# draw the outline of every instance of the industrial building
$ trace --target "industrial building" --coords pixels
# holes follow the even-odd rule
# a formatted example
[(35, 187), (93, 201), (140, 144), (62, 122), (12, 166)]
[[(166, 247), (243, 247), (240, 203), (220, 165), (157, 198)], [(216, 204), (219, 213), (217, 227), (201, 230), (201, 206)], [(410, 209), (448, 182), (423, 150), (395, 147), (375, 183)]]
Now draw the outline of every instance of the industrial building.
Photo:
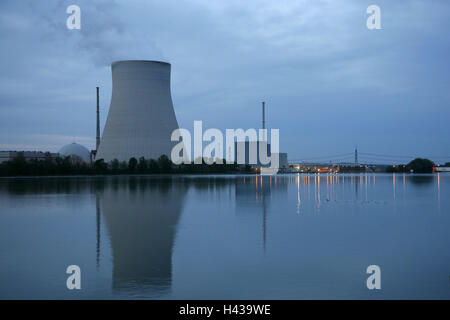
[[(171, 141), (171, 134), (178, 128), (178, 124), (173, 106), (170, 87), (171, 79), (171, 65), (167, 62), (140, 60), (126, 60), (112, 63), (112, 93), (109, 111), (103, 133), (100, 138), (100, 128), (99, 87), (97, 89), (96, 149), (91, 151), (79, 144), (73, 143), (63, 146), (58, 153), (30, 152), (20, 152), (27, 159), (42, 159), (62, 157), (70, 157), (72, 161), (89, 163), (93, 161), (102, 159), (107, 163), (113, 160), (126, 161), (133, 157), (137, 159), (141, 157), (148, 159), (158, 159), (162, 154), (170, 157), (173, 146), (178, 142)], [(240, 164), (247, 164), (256, 167), (268, 167), (272, 164), (263, 164), (259, 155), (260, 141), (237, 141), (235, 145), (235, 156), (234, 161)], [(20, 153), (14, 151), (0, 152), (0, 162), (11, 160)], [(279, 167), (287, 166), (287, 153), (279, 153)], [(267, 157), (272, 158), (270, 143), (262, 142), (264, 146), (262, 151)], [(265, 103), (262, 102), (262, 128), (265, 129)]]
[(438, 167), (434, 167), (433, 171), (436, 172), (450, 172), (450, 167), (442, 166), (436, 166)]
[(284, 167), (288, 165), (288, 154), (286, 153), (279, 153), (279, 166), (280, 168)]
[[(259, 149), (260, 143), (256, 141), (236, 141), (234, 149), (234, 161), (239, 164), (251, 165), (257, 167), (266, 166), (270, 166), (270, 163), (265, 165), (261, 164), (259, 153)], [(288, 153), (278, 153), (278, 166), (281, 168), (288, 165)], [(276, 153), (271, 154), (271, 147), (270, 143), (262, 142), (263, 149), (262, 152), (267, 154), (267, 157), (275, 156), (276, 158)]]
[[(259, 153), (259, 146), (262, 145), (262, 153), (267, 155), (267, 157), (272, 157), (271, 148), (271, 144), (267, 142), (267, 137), (261, 141), (251, 141), (247, 140), (243, 141), (236, 141), (234, 147), (234, 162), (240, 164), (250, 165), (254, 167), (267, 167), (271, 166), (271, 163), (267, 164), (262, 164)], [(278, 167), (281, 168), (288, 166), (288, 153), (278, 153)], [(266, 129), (265, 107), (265, 103), (263, 100), (262, 105), (262, 130)], [(276, 157), (276, 152), (272, 155)]]
[(117, 61), (112, 64), (112, 94), (110, 107), (102, 137), (96, 153), (95, 160), (102, 159), (107, 163), (116, 158), (120, 161), (127, 161), (132, 157), (138, 158), (143, 156), (147, 159), (156, 159), (162, 155), (170, 156), (172, 148), (174, 144), (171, 140), (172, 131), (179, 128), (173, 107), (170, 87), (171, 67), (169, 63), (157, 61), (129, 60), (127, 61)]
[(89, 150), (83, 146), (79, 144), (75, 143), (71, 143), (62, 147), (58, 153), (45, 152), (39, 151), (0, 151), (0, 163), (5, 162), (12, 161), (14, 158), (21, 157), (28, 161), (33, 160), (54, 160), (59, 157), (71, 157), (73, 161), (89, 163), (91, 161), (90, 154)]
[(71, 143), (62, 147), (59, 151), (59, 153), (61, 157), (69, 157), (75, 162), (84, 162), (88, 163), (91, 162), (91, 152), (85, 147), (79, 144), (75, 143)]
[(259, 149), (260, 143), (263, 148), (262, 152), (267, 154), (269, 158), (271, 155), (270, 143), (265, 142), (251, 141), (236, 141), (235, 143), (234, 158), (234, 162), (240, 164), (250, 165), (257, 166), (262, 166), (260, 159), (259, 153)]
[(22, 157), (26, 160), (52, 160), (58, 157), (59, 155), (58, 153), (54, 153), (38, 151), (0, 151), (0, 163), (10, 161), (17, 157)]

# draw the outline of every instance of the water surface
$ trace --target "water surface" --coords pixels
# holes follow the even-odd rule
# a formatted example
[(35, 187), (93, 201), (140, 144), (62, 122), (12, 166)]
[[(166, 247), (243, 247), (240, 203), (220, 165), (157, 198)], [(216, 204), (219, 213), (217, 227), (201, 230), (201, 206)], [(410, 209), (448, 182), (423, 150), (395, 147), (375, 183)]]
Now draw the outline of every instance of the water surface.
[[(450, 174), (408, 175), (399, 174), (321, 175), (236, 176), (133, 176), (0, 179), (0, 299), (26, 298), (37, 299), (55, 298), (72, 299), (84, 298), (111, 299), (131, 298), (172, 299), (311, 299), (450, 298)], [(74, 264), (80, 266), (82, 290), (68, 290), (66, 286), (66, 267)], [(381, 290), (368, 290), (366, 268), (375, 264), (381, 267)]]

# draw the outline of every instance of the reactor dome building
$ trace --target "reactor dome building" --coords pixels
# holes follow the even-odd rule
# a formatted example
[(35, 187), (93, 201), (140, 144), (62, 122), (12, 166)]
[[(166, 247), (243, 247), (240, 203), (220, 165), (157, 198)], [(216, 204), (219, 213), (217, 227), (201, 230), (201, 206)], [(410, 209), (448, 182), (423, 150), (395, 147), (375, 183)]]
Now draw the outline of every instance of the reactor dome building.
[(139, 60), (115, 61), (112, 65), (112, 94), (110, 107), (106, 123), (96, 155), (96, 160), (103, 159), (106, 163), (116, 158), (120, 161), (127, 161), (132, 157), (138, 158), (143, 157), (147, 159), (156, 159), (164, 154), (170, 157), (172, 148), (175, 143), (170, 140), (173, 130), (178, 129), (178, 125), (173, 107), (170, 87), (171, 65), (165, 62)]
[(74, 143), (69, 144), (64, 146), (60, 149), (58, 153), (62, 156), (67, 157), (67, 156), (72, 158), (73, 160), (78, 161), (89, 163), (91, 159), (91, 155), (89, 150), (85, 147), (81, 145), (74, 142)]

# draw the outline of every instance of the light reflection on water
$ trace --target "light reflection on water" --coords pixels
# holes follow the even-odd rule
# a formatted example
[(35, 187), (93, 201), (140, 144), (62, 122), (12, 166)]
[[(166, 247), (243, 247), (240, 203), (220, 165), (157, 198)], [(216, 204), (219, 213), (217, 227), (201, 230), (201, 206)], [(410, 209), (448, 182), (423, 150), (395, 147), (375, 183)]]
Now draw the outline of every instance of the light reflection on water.
[[(0, 179), (0, 298), (124, 298), (229, 299), (394, 298), (450, 298), (450, 231), (449, 201), (450, 175), (369, 174), (345, 175), (314, 175), (240, 176), (125, 176), (86, 178), (58, 178)], [(67, 291), (65, 268), (71, 264), (80, 265), (82, 272), (82, 291)], [(382, 273), (382, 291), (369, 291), (366, 287), (366, 267), (372, 264), (380, 265)]]

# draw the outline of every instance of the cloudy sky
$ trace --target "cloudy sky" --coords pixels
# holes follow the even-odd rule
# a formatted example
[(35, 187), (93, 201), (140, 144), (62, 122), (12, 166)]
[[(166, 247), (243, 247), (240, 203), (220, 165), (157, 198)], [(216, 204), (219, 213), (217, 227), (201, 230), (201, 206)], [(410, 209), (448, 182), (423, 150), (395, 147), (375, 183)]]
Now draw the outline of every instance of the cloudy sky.
[[(172, 63), (172, 94), (175, 110), (180, 127), (192, 129), (194, 120), (203, 120), (204, 128), (259, 128), (261, 124), (260, 102), (266, 100), (269, 128), (280, 128), (281, 151), (288, 151), (290, 160), (350, 153), (357, 144), (359, 152), (377, 154), (377, 160), (396, 159), (411, 156), (425, 156), (441, 162), (450, 160), (450, 29), (448, 25), (450, 0), (407, 0), (403, 1), (367, 0), (258, 0), (94, 1), (1, 1), (0, 5), (0, 150), (44, 150), (57, 151), (62, 145), (75, 141), (93, 149), (95, 143), (95, 86), (101, 86), (102, 129), (105, 123), (111, 95), (111, 61), (125, 59), (163, 60)], [(67, 30), (66, 25), (66, 9), (71, 3), (81, 7), (81, 30)], [(366, 26), (367, 8), (371, 3), (381, 7), (381, 30), (368, 30)]]

